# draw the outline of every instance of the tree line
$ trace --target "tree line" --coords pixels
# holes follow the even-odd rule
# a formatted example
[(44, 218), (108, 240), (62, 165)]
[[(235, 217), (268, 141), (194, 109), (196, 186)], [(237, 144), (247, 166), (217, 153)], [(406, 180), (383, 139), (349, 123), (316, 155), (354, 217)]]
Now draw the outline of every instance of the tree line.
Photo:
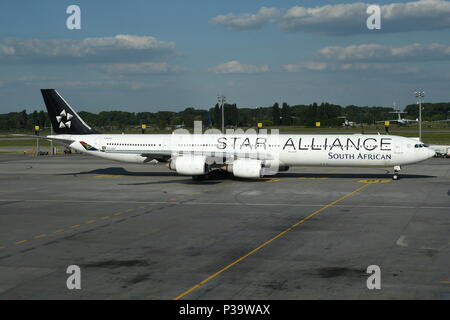
[[(373, 124), (377, 121), (397, 118), (389, 112), (395, 111), (392, 107), (372, 106), (359, 106), (351, 105), (343, 107), (339, 105), (327, 103), (303, 105), (295, 105), (291, 106), (286, 103), (280, 104), (276, 103), (271, 106), (251, 108), (238, 108), (236, 104), (224, 104), (225, 122), (226, 127), (255, 127), (260, 121), (265, 126), (315, 126), (316, 121), (320, 121), (322, 126), (340, 126), (343, 122), (342, 116), (351, 121), (358, 123)], [(148, 112), (104, 111), (97, 113), (83, 111), (78, 114), (92, 127), (102, 130), (121, 130), (135, 127), (140, 128), (141, 124), (146, 124), (150, 128), (163, 129), (184, 126), (190, 128), (196, 120), (202, 121), (204, 127), (221, 127), (221, 116), (222, 112), (220, 106), (217, 104), (208, 110), (190, 108), (177, 112), (168, 111)], [(28, 131), (33, 130), (34, 126), (38, 125), (42, 128), (49, 128), (51, 124), (46, 111), (35, 111), (28, 113), (24, 110), (20, 112), (12, 112), (5, 114), (0, 114), (0, 131)], [(431, 121), (447, 119), (450, 115), (450, 102), (444, 103), (424, 103), (422, 116), (424, 121)], [(414, 119), (418, 117), (418, 106), (414, 104), (405, 108), (406, 118)]]

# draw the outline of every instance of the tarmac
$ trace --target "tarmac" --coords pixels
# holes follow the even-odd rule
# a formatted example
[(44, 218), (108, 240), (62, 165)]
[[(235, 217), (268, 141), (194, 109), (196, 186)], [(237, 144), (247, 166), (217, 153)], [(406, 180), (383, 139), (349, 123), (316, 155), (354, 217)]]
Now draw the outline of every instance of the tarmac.
[[(366, 168), (299, 167), (258, 181), (237, 179), (229, 176), (198, 182), (169, 170), (163, 165), (134, 165), (119, 163), (82, 155), (52, 156), (34, 156), (15, 154), (0, 154), (0, 299), (450, 299), (450, 159), (436, 158), (403, 168), (400, 181), (393, 181), (386, 169)], [(68, 290), (66, 283), (69, 276), (66, 272), (69, 265), (78, 265), (81, 271), (81, 289)], [(367, 289), (367, 267), (377, 265), (381, 271), (380, 289)]]

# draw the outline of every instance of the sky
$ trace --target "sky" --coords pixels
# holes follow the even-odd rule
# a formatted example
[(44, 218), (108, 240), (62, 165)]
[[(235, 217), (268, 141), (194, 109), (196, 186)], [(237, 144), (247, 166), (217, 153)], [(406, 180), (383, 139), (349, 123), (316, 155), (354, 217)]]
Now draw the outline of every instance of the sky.
[[(286, 102), (291, 105), (327, 102), (344, 105), (392, 106), (394, 100), (400, 109), (415, 102), (414, 89), (424, 89), (426, 102), (450, 102), (450, 1), (437, 0), (360, 2), (354, 1), (229, 0), (225, 1), (207, 0), (131, 0), (127, 1), (1, 0), (0, 5), (0, 113), (25, 110), (45, 110), (39, 88), (56, 88), (75, 110), (97, 112), (104, 110), (144, 111), (153, 112), (161, 110), (180, 111), (187, 107), (210, 108), (216, 103), (218, 94), (226, 96), (226, 101), (242, 107), (270, 106), (275, 102)], [(381, 29), (367, 29), (366, 21), (370, 15), (366, 11), (371, 4), (380, 6)], [(80, 7), (81, 29), (68, 29), (66, 23), (71, 14), (65, 13), (70, 4)]]

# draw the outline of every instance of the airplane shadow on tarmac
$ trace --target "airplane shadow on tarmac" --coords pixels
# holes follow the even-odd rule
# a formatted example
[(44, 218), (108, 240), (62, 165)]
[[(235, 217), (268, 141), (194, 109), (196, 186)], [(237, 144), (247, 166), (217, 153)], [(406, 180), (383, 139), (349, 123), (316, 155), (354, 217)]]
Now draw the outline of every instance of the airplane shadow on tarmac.
[[(227, 180), (260, 182), (264, 182), (273, 178), (302, 178), (335, 179), (391, 179), (392, 174), (387, 171), (384, 173), (294, 173), (284, 172), (269, 176), (265, 176), (264, 179), (259, 180), (236, 178), (231, 173), (221, 172), (214, 172), (208, 175), (208, 178), (198, 181), (194, 181), (189, 177), (181, 176), (173, 171), (164, 171), (150, 172), (146, 171), (142, 172), (131, 172), (122, 167), (108, 167), (110, 168), (95, 169), (90, 171), (62, 174), (65, 175), (102, 175), (107, 176), (156, 177), (174, 177), (187, 178), (185, 179), (167, 180), (136, 183), (120, 183), (120, 185), (142, 185), (161, 184), (174, 183), (197, 184), (215, 184), (220, 183), (221, 180)], [(417, 179), (434, 178), (436, 176), (412, 174), (400, 174), (401, 179)]]
[(177, 172), (166, 170), (168, 171), (148, 172), (150, 171), (140, 172), (131, 172), (122, 167), (110, 167), (108, 168), (104, 168), (96, 169), (89, 171), (80, 172), (64, 174), (65, 175), (108, 175), (115, 176), (113, 175), (122, 176), (143, 176), (141, 177), (150, 176), (148, 177), (155, 176), (178, 176)]
[[(285, 172), (276, 174), (274, 177), (293, 178), (318, 178), (341, 179), (392, 179), (392, 173), (283, 173)], [(425, 175), (409, 174), (402, 174), (400, 171), (400, 179), (410, 179), (431, 178), (435, 178), (436, 176)]]
[(182, 176), (173, 171), (143, 172), (131, 172), (122, 167), (110, 167), (108, 168), (95, 169), (90, 171), (79, 172), (63, 174), (61, 175), (73, 175), (71, 176), (83, 175), (110, 176), (112, 177), (117, 176), (142, 177), (177, 177), (185, 179), (166, 180), (146, 182), (136, 183), (119, 183), (119, 185), (141, 185), (164, 184), (172, 183), (197, 184), (216, 184), (221, 182), (209, 180), (194, 181), (188, 176)]

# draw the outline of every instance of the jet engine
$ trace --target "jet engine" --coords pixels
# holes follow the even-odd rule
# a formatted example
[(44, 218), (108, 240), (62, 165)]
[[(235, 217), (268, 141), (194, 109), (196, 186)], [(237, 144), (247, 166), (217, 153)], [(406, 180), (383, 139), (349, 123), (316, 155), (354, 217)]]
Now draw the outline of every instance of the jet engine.
[(263, 170), (264, 175), (271, 175), (275, 174), (279, 172), (284, 172), (289, 170), (289, 166), (285, 165), (278, 160), (266, 160), (264, 163), (263, 168), (264, 166), (264, 172)]
[(206, 162), (206, 156), (188, 155), (182, 155), (184, 156), (179, 156), (169, 162), (168, 167), (172, 170), (176, 170), (178, 174), (185, 175), (192, 175), (192, 176), (208, 174), (209, 168)]
[(232, 172), (234, 176), (243, 178), (247, 178), (254, 179), (263, 177), (262, 170), (262, 161), (254, 159), (238, 159), (233, 161), (233, 163), (228, 167), (227, 171)]

